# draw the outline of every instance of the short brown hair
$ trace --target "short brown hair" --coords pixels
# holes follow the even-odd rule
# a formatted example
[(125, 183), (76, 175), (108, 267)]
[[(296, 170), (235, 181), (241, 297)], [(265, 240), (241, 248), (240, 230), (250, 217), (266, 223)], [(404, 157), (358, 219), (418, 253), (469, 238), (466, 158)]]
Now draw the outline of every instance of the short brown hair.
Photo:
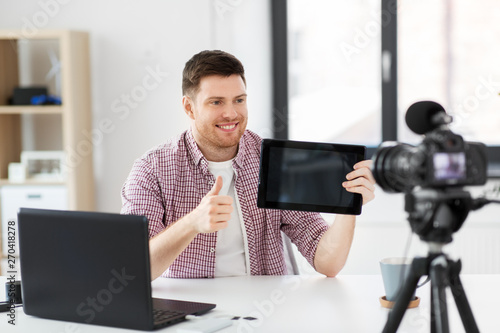
[(223, 51), (217, 50), (206, 50), (196, 54), (186, 63), (183, 71), (182, 88), (183, 95), (193, 95), (198, 92), (201, 79), (207, 76), (214, 75), (218, 75), (227, 77), (234, 74), (240, 75), (245, 85), (246, 83), (244, 72), (244, 68), (241, 62), (233, 55)]

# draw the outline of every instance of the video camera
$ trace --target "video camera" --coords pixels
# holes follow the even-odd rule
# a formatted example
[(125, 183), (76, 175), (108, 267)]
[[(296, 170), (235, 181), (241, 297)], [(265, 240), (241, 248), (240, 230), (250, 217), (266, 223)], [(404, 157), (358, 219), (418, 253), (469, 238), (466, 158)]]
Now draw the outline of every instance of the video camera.
[(425, 135), (423, 141), (417, 146), (395, 142), (383, 142), (373, 156), (372, 172), (379, 186), (386, 192), (410, 192), (417, 186), (424, 188), (443, 188), (485, 184), (487, 179), (487, 158), (485, 145), (478, 142), (467, 142), (459, 135), (452, 132), (448, 126), (452, 121), (452, 117), (448, 115), (440, 104), (430, 101), (421, 101), (410, 106), (406, 115), (406, 123), (413, 132)]
[(385, 142), (378, 148), (373, 157), (372, 172), (377, 182), (385, 192), (405, 192), (405, 207), (412, 230), (430, 246), (427, 257), (414, 257), (408, 276), (398, 295), (383, 332), (388, 333), (396, 332), (420, 278), (424, 275), (429, 275), (431, 283), (431, 331), (449, 333), (445, 288), (450, 286), (466, 332), (479, 332), (459, 277), (462, 262), (449, 259), (442, 251), (443, 246), (451, 242), (453, 233), (459, 230), (470, 211), (478, 209), (489, 203), (500, 203), (498, 200), (490, 200), (484, 197), (473, 199), (468, 191), (464, 190), (464, 186), (485, 184), (487, 180), (487, 158), (485, 145), (477, 142), (467, 142), (459, 135), (452, 132), (449, 128), (452, 119), (437, 102), (423, 101), (411, 105), (406, 114), (406, 123), (413, 132), (424, 135), (423, 141), (415, 146), (393, 142)]

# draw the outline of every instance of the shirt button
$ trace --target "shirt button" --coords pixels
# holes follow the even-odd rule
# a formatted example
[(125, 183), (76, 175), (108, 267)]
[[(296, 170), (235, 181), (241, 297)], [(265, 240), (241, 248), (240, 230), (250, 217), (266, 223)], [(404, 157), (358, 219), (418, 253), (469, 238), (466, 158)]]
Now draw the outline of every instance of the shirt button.
[(213, 252), (211, 253), (215, 252), (215, 248), (210, 248), (210, 252)]

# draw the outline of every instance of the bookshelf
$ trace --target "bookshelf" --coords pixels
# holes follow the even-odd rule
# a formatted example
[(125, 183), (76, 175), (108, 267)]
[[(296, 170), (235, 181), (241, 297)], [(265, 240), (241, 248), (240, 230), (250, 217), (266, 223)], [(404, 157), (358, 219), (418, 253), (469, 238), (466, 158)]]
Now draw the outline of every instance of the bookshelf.
[[(65, 187), (65, 206), (70, 210), (94, 210), (94, 193), (92, 145), (85, 133), (90, 133), (92, 124), (91, 117), (89, 46), (89, 37), (87, 32), (64, 30), (41, 30), (28, 36), (19, 30), (0, 30), (0, 191), (8, 187), (42, 188), (56, 185)], [(62, 101), (62, 105), (22, 106), (13, 106), (8, 103), (15, 87), (33, 84), (40, 85), (40, 82), (26, 82), (31, 73), (39, 71), (47, 54), (43, 52), (39, 54), (39, 59), (31, 55), (28, 60), (22, 51), (31, 45), (43, 50), (45, 44), (55, 49), (59, 64), (59, 94)], [(10, 163), (19, 163), (22, 150), (55, 150), (64, 152), (64, 170), (63, 179), (59, 181), (50, 180), (46, 181), (28, 178), (23, 182), (13, 182), (8, 180), (8, 167)], [(11, 207), (0, 207), (0, 220), (5, 211)], [(1, 258), (5, 258), (6, 253), (2, 252), (3, 245), (0, 249)], [(30, 143), (26, 138), (31, 136)]]

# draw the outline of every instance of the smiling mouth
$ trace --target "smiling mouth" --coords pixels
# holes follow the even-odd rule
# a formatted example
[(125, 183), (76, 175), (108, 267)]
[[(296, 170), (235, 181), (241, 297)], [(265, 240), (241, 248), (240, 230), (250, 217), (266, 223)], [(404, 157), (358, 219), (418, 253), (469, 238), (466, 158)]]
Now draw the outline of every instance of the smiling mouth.
[(225, 131), (231, 131), (237, 127), (238, 123), (234, 123), (234, 124), (221, 125), (217, 125), (215, 126)]

